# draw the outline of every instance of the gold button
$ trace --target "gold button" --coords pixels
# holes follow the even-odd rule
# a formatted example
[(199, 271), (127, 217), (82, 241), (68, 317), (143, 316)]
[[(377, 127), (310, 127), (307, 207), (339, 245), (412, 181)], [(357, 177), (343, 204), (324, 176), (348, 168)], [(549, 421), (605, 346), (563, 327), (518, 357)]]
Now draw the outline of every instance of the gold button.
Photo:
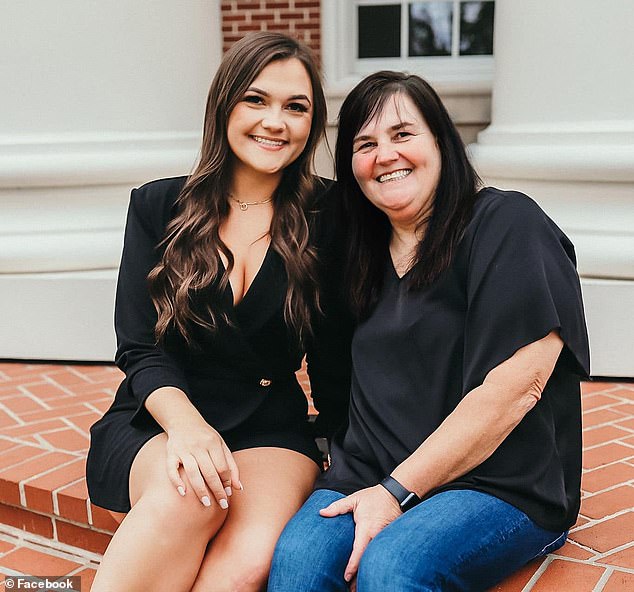
[(259, 383), (261, 387), (267, 387), (271, 385), (272, 383), (272, 381), (270, 379), (262, 378)]

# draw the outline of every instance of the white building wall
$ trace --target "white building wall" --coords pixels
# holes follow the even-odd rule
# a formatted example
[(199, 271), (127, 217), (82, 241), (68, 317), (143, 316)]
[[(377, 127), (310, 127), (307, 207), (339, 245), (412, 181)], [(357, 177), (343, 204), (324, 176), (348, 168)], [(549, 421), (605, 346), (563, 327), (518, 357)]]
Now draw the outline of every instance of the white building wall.
[(0, 358), (109, 360), (113, 357), (115, 342), (112, 326), (113, 297), (129, 188), (161, 176), (188, 174), (197, 157), (207, 90), (221, 56), (219, 0), (169, 2), (165, 0), (110, 0), (101, 3), (95, 0), (23, 0), (0, 5), (0, 78), (2, 85), (0, 100)]
[(592, 374), (600, 376), (634, 376), (634, 221), (634, 78), (631, 74), (634, 57), (634, 12), (629, 0), (598, 2), (587, 0), (532, 0), (506, 0), (496, 3), (495, 43), (496, 66), (493, 89), (491, 124), (471, 147), (478, 168), (488, 183), (499, 187), (522, 190), (536, 199), (570, 237), (576, 248), (585, 301), (592, 357)]
[[(0, 358), (109, 360), (113, 356), (112, 303), (129, 189), (154, 177), (189, 173), (197, 156), (206, 92), (221, 55), (219, 0), (134, 0), (55, 0), (23, 0), (0, 3), (0, 272)], [(629, 0), (602, 3), (588, 0), (504, 0), (496, 3), (496, 59), (492, 123), (472, 148), (479, 169), (490, 184), (524, 190), (538, 200), (571, 237), (577, 247), (590, 333), (594, 375), (633, 376), (634, 294), (634, 79), (631, 75), (634, 17)], [(488, 107), (488, 93), (469, 101), (441, 88), (458, 123), (478, 129), (483, 117), (473, 115)], [(335, 91), (330, 98), (332, 120), (341, 97)], [(330, 173), (328, 160), (322, 153), (319, 169)]]

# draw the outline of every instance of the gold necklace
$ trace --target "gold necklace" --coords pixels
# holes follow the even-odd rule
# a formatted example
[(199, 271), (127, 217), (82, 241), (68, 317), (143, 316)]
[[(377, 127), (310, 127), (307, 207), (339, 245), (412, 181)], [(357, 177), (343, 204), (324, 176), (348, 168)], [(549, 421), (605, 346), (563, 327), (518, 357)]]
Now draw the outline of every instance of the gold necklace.
[(249, 206), (256, 206), (264, 204), (269, 203), (273, 200), (273, 196), (265, 200), (259, 201), (250, 202), (246, 202), (236, 198), (231, 194), (229, 194), (229, 198), (239, 204), (240, 211), (247, 211)]

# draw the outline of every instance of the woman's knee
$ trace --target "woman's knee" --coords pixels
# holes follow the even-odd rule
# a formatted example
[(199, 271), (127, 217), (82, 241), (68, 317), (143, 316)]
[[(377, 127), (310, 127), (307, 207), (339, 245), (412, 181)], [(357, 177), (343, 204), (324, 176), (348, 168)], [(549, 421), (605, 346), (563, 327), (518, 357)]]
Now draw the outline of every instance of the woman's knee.
[(266, 528), (256, 526), (248, 532), (236, 529), (236, 523), (227, 522), (207, 548), (195, 583), (191, 592), (218, 592), (233, 591), (248, 592), (262, 590), (266, 588), (276, 537)]
[[(363, 590), (393, 589), (394, 576), (398, 573), (398, 564), (393, 555), (395, 549), (385, 545), (371, 541), (362, 556), (357, 575), (357, 585)], [(386, 586), (386, 582), (390, 582), (390, 586)]]
[(424, 547), (417, 549), (415, 562), (407, 558), (408, 552), (389, 537), (377, 538), (370, 542), (361, 559), (358, 574), (358, 588), (366, 592), (376, 592), (393, 589), (405, 592), (417, 590), (444, 590), (443, 584), (446, 580), (451, 567), (448, 563), (436, 554), (428, 552)]
[(270, 566), (270, 556), (258, 556), (250, 552), (246, 557), (244, 553), (230, 561), (216, 562), (201, 571), (190, 592), (259, 592), (266, 589)]
[(335, 492), (319, 491), (312, 495), (297, 515), (290, 521), (280, 537), (275, 548), (269, 581), (269, 592), (285, 592), (298, 589), (323, 592), (333, 590), (348, 589), (343, 579), (344, 569), (351, 552), (354, 538), (354, 522), (350, 514), (329, 518), (319, 516), (319, 509), (344, 496)]
[(187, 492), (185, 496), (181, 496), (170, 488), (162, 485), (152, 488), (148, 488), (133, 507), (132, 512), (143, 512), (149, 520), (153, 520), (165, 526), (165, 531), (175, 534), (179, 532), (187, 536), (203, 535), (209, 538), (221, 527), (227, 517), (227, 511), (212, 503), (211, 507), (204, 506), (193, 492)]
[(296, 567), (307, 563), (314, 564), (321, 561), (321, 556), (331, 556), (338, 545), (348, 543), (351, 548), (354, 532), (354, 523), (349, 515), (332, 518), (325, 518), (319, 515), (319, 510), (333, 501), (342, 497), (340, 494), (328, 495), (333, 492), (317, 491), (311, 496), (300, 510), (288, 523), (276, 543), (273, 561), (277, 565), (291, 565)]
[(167, 438), (165, 434), (161, 433), (146, 442), (137, 455), (132, 465), (130, 477), (130, 495), (133, 512), (143, 512), (149, 520), (153, 520), (165, 526), (169, 533), (189, 533), (193, 536), (206, 533), (212, 536), (224, 522), (227, 512), (221, 509), (212, 497), (210, 507), (204, 506), (189, 484), (185, 495), (181, 496), (167, 476), (165, 456)]
[(231, 576), (230, 587), (227, 588), (227, 592), (258, 592), (265, 590), (269, 574), (270, 566), (270, 557), (262, 557), (258, 558), (250, 558), (247, 562), (241, 561), (239, 567), (233, 566), (234, 570)]
[(307, 549), (305, 544), (305, 540), (298, 536), (291, 524), (291, 529), (287, 527), (280, 536), (274, 548), (273, 561), (278, 565), (283, 566), (287, 564), (295, 564), (298, 557), (306, 556)]
[(292, 590), (303, 590), (307, 592), (328, 592), (336, 590), (347, 590), (348, 588), (343, 578), (344, 570), (349, 554), (340, 553), (341, 549), (337, 544), (330, 545), (328, 540), (323, 540), (316, 545), (313, 537), (298, 537), (295, 532), (292, 536), (287, 536), (283, 533), (276, 546), (269, 577), (268, 592), (288, 592)]

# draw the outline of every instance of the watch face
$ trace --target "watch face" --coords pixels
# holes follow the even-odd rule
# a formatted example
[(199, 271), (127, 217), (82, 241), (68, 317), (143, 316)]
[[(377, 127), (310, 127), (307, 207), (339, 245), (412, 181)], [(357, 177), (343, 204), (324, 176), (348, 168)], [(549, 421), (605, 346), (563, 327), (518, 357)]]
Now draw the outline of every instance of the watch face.
[(409, 510), (415, 506), (421, 501), (419, 497), (414, 493), (410, 492), (405, 499), (400, 502), (400, 506), (403, 511)]

